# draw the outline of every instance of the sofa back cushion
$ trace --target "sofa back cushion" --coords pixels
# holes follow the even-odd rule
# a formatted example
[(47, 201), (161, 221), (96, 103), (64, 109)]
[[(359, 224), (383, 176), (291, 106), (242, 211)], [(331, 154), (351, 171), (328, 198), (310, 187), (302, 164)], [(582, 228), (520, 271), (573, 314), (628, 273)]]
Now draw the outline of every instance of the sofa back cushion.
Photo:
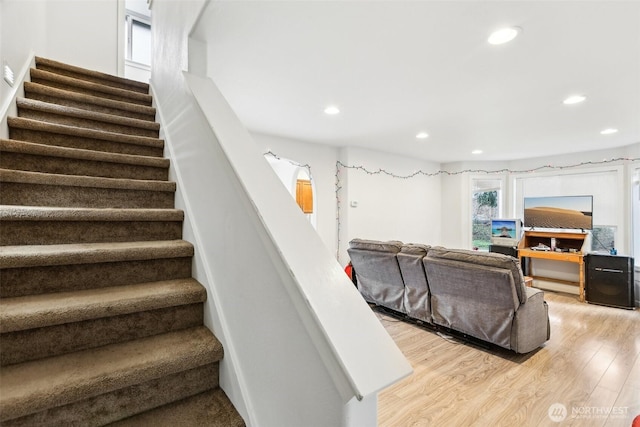
[(405, 286), (404, 305), (407, 313), (410, 317), (432, 323), (431, 316), (428, 285), (424, 269), (423, 259), (426, 255), (430, 247), (426, 245), (416, 244), (405, 244), (397, 255), (398, 262)]
[[(432, 248), (423, 260), (431, 294), (431, 314), (434, 323), (460, 331), (480, 339), (491, 342), (506, 348), (510, 348), (511, 330), (515, 313), (520, 304), (512, 269), (508, 259), (501, 260), (495, 259), (494, 254), (481, 253), (476, 251), (456, 250), (440, 248)], [(503, 255), (501, 257), (511, 258)]]
[(457, 261), (505, 269), (510, 271), (514, 281), (514, 289), (517, 295), (517, 299), (521, 304), (527, 301), (526, 287), (524, 281), (524, 277), (519, 260), (510, 256), (498, 253), (473, 251), (460, 249), (448, 249), (441, 247), (433, 247), (432, 258), (448, 259)]
[(404, 306), (404, 284), (396, 256), (402, 247), (402, 242), (396, 241), (376, 241), (360, 239), (350, 240), (348, 251), (356, 276), (359, 291), (367, 301), (375, 303), (406, 314)]

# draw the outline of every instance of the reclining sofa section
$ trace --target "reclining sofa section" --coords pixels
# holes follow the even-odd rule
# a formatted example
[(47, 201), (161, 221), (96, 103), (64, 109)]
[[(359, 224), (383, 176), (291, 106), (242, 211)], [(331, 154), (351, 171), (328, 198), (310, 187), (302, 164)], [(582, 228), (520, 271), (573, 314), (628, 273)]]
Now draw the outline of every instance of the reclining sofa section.
[(548, 308), (541, 290), (526, 287), (518, 260), (507, 255), (403, 243), (398, 241), (383, 242), (359, 239), (350, 241), (348, 252), (356, 275), (359, 291), (367, 301), (407, 315), (408, 317), (448, 328), (520, 353), (531, 352), (550, 338)]

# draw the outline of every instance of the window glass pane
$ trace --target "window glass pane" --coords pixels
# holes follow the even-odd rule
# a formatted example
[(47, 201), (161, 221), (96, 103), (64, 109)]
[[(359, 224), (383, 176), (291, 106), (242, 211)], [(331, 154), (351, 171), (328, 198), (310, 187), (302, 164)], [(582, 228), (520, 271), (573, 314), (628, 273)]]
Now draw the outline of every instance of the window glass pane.
[(151, 34), (150, 25), (136, 20), (132, 20), (131, 39), (131, 60), (143, 64), (150, 65), (151, 57)]

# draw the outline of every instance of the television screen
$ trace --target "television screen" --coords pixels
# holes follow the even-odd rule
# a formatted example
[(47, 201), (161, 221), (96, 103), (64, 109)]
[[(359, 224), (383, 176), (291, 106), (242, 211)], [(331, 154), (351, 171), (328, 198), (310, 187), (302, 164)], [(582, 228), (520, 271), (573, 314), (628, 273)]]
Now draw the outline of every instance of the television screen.
[(592, 220), (593, 200), (593, 196), (557, 196), (553, 197), (524, 197), (524, 227), (537, 228), (581, 229), (588, 230), (592, 229)]
[(493, 245), (504, 246), (516, 246), (520, 238), (520, 227), (521, 223), (520, 219), (491, 219), (491, 241)]

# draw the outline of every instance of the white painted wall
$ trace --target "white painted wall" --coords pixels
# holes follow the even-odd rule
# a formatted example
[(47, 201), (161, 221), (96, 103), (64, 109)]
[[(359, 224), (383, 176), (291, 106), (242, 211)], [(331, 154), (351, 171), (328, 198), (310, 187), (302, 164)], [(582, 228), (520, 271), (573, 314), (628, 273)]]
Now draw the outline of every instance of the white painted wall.
[[(1, 0), (2, 13), (0, 15), (0, 61), (10, 65), (16, 74), (29, 65), (29, 60), (32, 54), (111, 74), (117, 74), (118, 54), (118, 2), (113, 0), (93, 0), (89, 1), (65, 0)], [(0, 106), (4, 106), (11, 95), (11, 88), (2, 80), (0, 84)]]
[(35, 52), (40, 56), (46, 56), (56, 60), (111, 74), (117, 75), (118, 53), (118, 5), (116, 0), (94, 0), (88, 1), (66, 0), (46, 0), (46, 53)]
[[(441, 216), (441, 229), (446, 230), (446, 232), (441, 233), (441, 244), (446, 247), (453, 248), (471, 248), (471, 205), (470, 178), (466, 175), (445, 175), (441, 177), (441, 198), (439, 207)], [(442, 168), (450, 167), (454, 170), (460, 170), (458, 165), (451, 164)]]
[[(441, 177), (420, 175), (404, 179), (399, 177), (406, 177), (420, 170), (427, 173), (436, 173), (440, 165), (436, 163), (362, 149), (344, 149), (341, 157), (342, 163), (350, 167), (362, 166), (366, 170), (341, 167), (339, 173), (342, 189), (339, 194), (340, 206), (340, 226), (345, 232), (341, 238), (339, 251), (341, 264), (346, 264), (348, 257), (346, 251), (349, 241), (354, 238), (381, 240), (400, 240), (407, 243), (420, 243), (440, 246), (442, 238), (440, 200), (441, 196)], [(377, 173), (380, 169), (391, 174)]]
[(75, 0), (34, 0), (30, 1), (12, 0), (4, 0), (3, 27), (4, 36), (3, 41), (7, 49), (7, 57), (17, 65), (24, 61), (28, 52), (32, 50), (38, 55), (108, 73), (117, 74), (117, 2), (110, 0), (79, 1)]
[(295, 189), (292, 189), (292, 182), (296, 179), (299, 167), (295, 166), (294, 164), (289, 162), (288, 159), (280, 158), (276, 158), (272, 156), (265, 155), (265, 159), (270, 165), (289, 193), (295, 198)]
[(147, 0), (124, 0), (125, 8), (150, 19), (151, 17), (151, 12), (149, 8)]
[[(17, 0), (2, 0), (2, 11), (0, 18), (0, 57), (2, 64), (6, 63), (11, 67), (16, 75), (27, 65), (32, 52), (46, 52), (46, 4), (42, 2), (29, 2)], [(11, 95), (11, 88), (3, 79), (0, 83), (0, 105), (5, 105)]]

